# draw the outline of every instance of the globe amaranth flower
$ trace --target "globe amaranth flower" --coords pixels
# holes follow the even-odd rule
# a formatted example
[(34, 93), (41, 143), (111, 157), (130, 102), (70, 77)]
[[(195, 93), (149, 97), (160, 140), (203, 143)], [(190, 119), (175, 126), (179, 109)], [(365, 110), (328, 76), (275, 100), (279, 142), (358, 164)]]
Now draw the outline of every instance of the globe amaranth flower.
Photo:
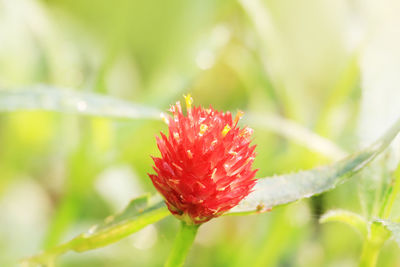
[(168, 137), (161, 132), (161, 138), (157, 137), (157, 145), (161, 153), (161, 158), (153, 157), (155, 165), (153, 168), (157, 174), (148, 174), (157, 190), (162, 194), (168, 207), (172, 214), (189, 224), (201, 224), (228, 211), (235, 206), (250, 193), (256, 182), (254, 178), (257, 171), (251, 168), (255, 157), (255, 145), (250, 147), (252, 129), (245, 127), (240, 129), (237, 124), (243, 112), (239, 111), (234, 121), (230, 112), (223, 113), (212, 108), (192, 107), (193, 100), (190, 96), (185, 96), (187, 109), (186, 115), (183, 114), (179, 101), (168, 110), (172, 113), (172, 117), (163, 115), (164, 121), (168, 124), (169, 132)]

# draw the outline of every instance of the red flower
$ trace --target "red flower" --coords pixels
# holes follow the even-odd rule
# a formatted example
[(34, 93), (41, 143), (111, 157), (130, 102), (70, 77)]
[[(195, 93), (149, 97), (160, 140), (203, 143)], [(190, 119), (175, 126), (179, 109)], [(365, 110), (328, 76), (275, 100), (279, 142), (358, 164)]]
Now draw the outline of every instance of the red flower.
[(239, 111), (234, 121), (230, 112), (223, 113), (215, 110), (211, 107), (207, 110), (200, 107), (191, 107), (192, 99), (190, 95), (186, 97), (187, 111), (186, 117), (183, 113), (179, 101), (169, 109), (173, 117), (162, 116), (169, 127), (169, 134), (168, 138), (161, 132), (161, 138), (157, 137), (157, 145), (161, 153), (161, 158), (153, 157), (155, 165), (154, 169), (158, 175), (148, 174), (157, 190), (164, 196), (167, 205), (172, 214), (190, 224), (198, 224), (203, 223), (228, 211), (235, 206), (250, 193), (256, 181), (254, 177), (258, 170), (251, 170), (255, 155), (255, 146), (249, 146), (253, 130), (247, 127), (241, 129), (236, 125), (243, 113)]

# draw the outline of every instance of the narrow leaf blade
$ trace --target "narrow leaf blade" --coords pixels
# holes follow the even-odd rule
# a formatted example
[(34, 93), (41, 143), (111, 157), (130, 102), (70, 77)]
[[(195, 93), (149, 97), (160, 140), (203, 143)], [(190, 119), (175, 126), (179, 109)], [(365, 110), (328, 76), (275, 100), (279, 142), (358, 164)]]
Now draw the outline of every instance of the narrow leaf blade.
[(150, 204), (150, 195), (145, 195), (132, 200), (123, 212), (107, 218), (101, 223), (92, 227), (87, 233), (84, 233), (65, 243), (45, 251), (26, 260), (28, 262), (33, 262), (43, 264), (45, 264), (59, 255), (72, 250), (73, 251), (81, 252), (105, 246), (118, 241), (125, 237), (138, 231), (148, 225), (156, 222), (164, 218), (170, 214), (163, 201), (156, 202), (155, 204)]
[(369, 147), (333, 164), (315, 168), (307, 171), (302, 171), (292, 174), (288, 174), (277, 176), (270, 178), (263, 178), (258, 180), (253, 192), (249, 195), (237, 206), (232, 209), (229, 214), (241, 214), (267, 211), (276, 206), (293, 202), (304, 198), (308, 198), (314, 195), (333, 189), (338, 185), (346, 181), (354, 174), (361, 169), (385, 149), (390, 144), (400, 131), (400, 118), (379, 140)]
[(103, 95), (85, 92), (63, 89), (43, 85), (23, 90), (18, 90), (8, 91), (0, 90), (0, 112), (26, 111), (37, 110), (51, 111), (65, 113), (104, 117), (120, 118), (127, 119), (160, 119), (160, 111), (156, 109), (128, 102)]

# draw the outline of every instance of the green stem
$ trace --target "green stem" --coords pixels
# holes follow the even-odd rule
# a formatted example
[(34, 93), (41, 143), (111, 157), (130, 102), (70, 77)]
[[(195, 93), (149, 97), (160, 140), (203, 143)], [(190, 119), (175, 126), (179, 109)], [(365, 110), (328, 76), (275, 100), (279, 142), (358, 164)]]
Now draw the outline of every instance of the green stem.
[(374, 242), (370, 242), (370, 240), (366, 240), (364, 243), (359, 267), (375, 267), (378, 257), (380, 251), (380, 247), (379, 247), (372, 243)]
[(386, 229), (386, 228), (379, 223), (374, 222), (370, 226), (368, 237), (365, 239), (362, 251), (359, 267), (375, 267), (378, 259), (379, 253), (386, 240), (389, 238), (390, 234)]
[(167, 261), (164, 267), (176, 267), (183, 266), (186, 256), (190, 249), (196, 236), (199, 225), (189, 225), (182, 221), (180, 230), (175, 240), (174, 245)]

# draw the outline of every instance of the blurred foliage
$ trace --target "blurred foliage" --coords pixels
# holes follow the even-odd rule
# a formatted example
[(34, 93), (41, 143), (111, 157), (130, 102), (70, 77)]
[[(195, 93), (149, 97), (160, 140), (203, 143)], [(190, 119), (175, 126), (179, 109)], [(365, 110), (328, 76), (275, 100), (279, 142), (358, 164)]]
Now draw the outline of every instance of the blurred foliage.
[[(363, 1), (295, 0), (156, 1), (104, 0), (0, 0), (0, 90), (24, 87), (42, 83), (88, 92), (96, 92), (165, 110), (187, 91), (192, 92), (195, 103), (233, 111), (240, 109), (253, 113), (278, 115), (327, 138), (347, 152), (355, 151), (360, 144), (358, 128), (362, 102), (360, 77), (370, 75), (360, 63), (361, 44), (352, 42), (353, 31), (358, 18), (368, 13)], [(121, 209), (132, 199), (146, 192), (155, 192), (147, 175), (151, 170), (151, 155), (157, 154), (154, 136), (167, 128), (161, 122), (141, 120), (129, 121), (42, 112), (26, 112), (0, 113), (0, 266), (15, 266), (17, 260), (55, 244), (68, 240)], [(378, 164), (358, 178), (320, 197), (287, 206), (259, 216), (225, 217), (214, 220), (201, 227), (186, 266), (355, 266), (362, 250), (362, 240), (343, 224), (318, 225), (318, 215), (332, 208), (346, 209), (369, 216), (374, 216), (372, 199), (383, 200), (379, 194), (387, 189), (389, 176)], [(177, 221), (171, 216), (111, 246), (85, 253), (70, 253), (61, 259), (59, 266), (161, 266), (166, 258), (178, 227)], [(327, 156), (312, 150), (304, 144), (261, 126), (249, 125), (254, 129), (258, 155), (255, 162), (260, 177), (306, 169), (332, 161)], [(378, 266), (395, 266), (400, 264), (398, 249), (392, 241), (383, 249)], [(370, 180), (380, 184), (379, 190), (369, 192)], [(395, 200), (393, 210), (399, 212), (398, 204)], [(359, 202), (358, 191), (366, 201)]]

